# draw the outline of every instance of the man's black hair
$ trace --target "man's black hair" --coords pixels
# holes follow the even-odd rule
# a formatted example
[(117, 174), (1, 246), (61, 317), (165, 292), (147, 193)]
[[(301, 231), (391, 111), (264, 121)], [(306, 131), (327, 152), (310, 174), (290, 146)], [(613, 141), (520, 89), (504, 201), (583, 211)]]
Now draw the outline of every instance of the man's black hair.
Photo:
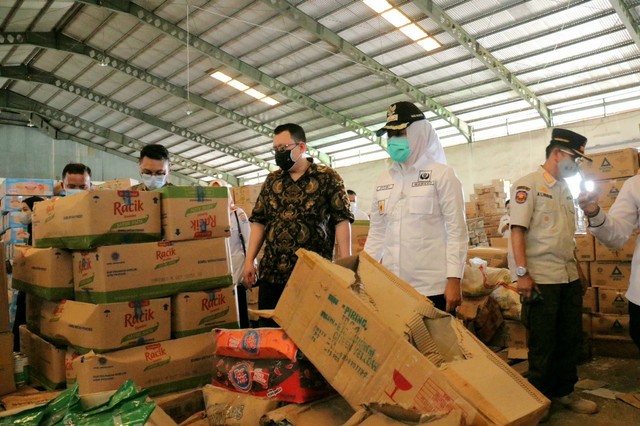
[(169, 153), (166, 147), (162, 145), (158, 144), (151, 144), (144, 146), (140, 153), (139, 162), (145, 157), (155, 160), (169, 160)]
[(86, 172), (91, 178), (91, 169), (87, 166), (81, 163), (68, 163), (64, 168), (62, 174), (62, 179), (64, 179), (67, 174), (79, 174), (84, 175)]
[(356, 192), (350, 189), (347, 189), (347, 194), (350, 195), (357, 196)]
[(296, 124), (291, 123), (287, 123), (282, 125), (277, 126), (274, 130), (274, 136), (287, 131), (289, 132), (296, 143), (302, 142), (306, 142), (306, 136), (303, 128)]

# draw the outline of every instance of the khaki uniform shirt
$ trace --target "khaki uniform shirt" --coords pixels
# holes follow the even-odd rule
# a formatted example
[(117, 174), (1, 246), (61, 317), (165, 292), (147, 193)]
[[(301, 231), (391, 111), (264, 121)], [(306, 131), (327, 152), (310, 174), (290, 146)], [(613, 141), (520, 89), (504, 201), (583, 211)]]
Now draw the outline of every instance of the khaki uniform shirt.
[(571, 193), (566, 183), (562, 180), (557, 180), (541, 167), (537, 171), (523, 177), (514, 183), (512, 188), (510, 208), (511, 226), (517, 225), (526, 228), (525, 236), (527, 268), (535, 283), (540, 284), (552, 284), (567, 283), (578, 279), (577, 264), (574, 256), (575, 244), (574, 236), (575, 232), (575, 209)]

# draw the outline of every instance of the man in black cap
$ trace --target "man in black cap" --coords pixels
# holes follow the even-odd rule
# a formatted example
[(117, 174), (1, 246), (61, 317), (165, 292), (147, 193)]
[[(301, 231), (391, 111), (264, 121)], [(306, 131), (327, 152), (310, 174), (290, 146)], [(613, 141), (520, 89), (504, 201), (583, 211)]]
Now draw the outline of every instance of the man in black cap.
[(597, 403), (579, 397), (574, 391), (574, 386), (578, 379), (577, 366), (582, 340), (582, 296), (585, 290), (575, 255), (575, 209), (572, 195), (564, 178), (573, 176), (579, 172), (579, 161), (590, 160), (584, 153), (587, 138), (569, 130), (556, 128), (552, 132), (552, 138), (546, 149), (546, 161), (538, 170), (519, 179), (512, 186), (510, 214), (512, 248), (515, 260), (518, 291), (523, 302), (521, 318), (529, 333), (529, 381), (544, 394), (566, 408), (579, 413), (592, 414), (598, 411)]
[(371, 210), (370, 228), (364, 250), (388, 269), (410, 284), (419, 292), (430, 299), (439, 310), (453, 312), (461, 302), (461, 280), (464, 269), (468, 244), (468, 233), (466, 228), (464, 199), (462, 186), (453, 169), (447, 165), (443, 148), (435, 131), (418, 107), (410, 102), (403, 101), (392, 104), (387, 111), (387, 121), (384, 127), (377, 131), (377, 136), (387, 134), (387, 150), (393, 162), (389, 170), (382, 173), (376, 183)]

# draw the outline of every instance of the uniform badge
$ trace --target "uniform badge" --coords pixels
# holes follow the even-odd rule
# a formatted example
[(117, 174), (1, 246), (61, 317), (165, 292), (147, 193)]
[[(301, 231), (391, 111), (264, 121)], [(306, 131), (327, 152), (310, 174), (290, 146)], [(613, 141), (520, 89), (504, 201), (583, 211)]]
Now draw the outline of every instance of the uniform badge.
[(528, 195), (527, 191), (522, 190), (518, 190), (515, 195), (515, 199), (516, 203), (521, 204), (525, 203), (527, 199)]
[(431, 170), (420, 170), (419, 173), (419, 181), (431, 181), (431, 174), (432, 174)]

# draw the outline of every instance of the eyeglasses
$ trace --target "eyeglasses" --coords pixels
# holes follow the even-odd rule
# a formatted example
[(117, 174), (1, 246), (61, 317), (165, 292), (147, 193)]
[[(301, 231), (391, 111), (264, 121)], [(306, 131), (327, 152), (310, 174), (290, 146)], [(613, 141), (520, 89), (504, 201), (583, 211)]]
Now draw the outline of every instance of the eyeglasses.
[[(271, 152), (274, 156), (277, 153), (281, 153), (292, 150), (294, 147), (298, 145), (298, 143), (293, 142), (295, 143), (291, 143), (284, 145), (278, 146), (280, 147), (273, 146)], [(291, 150), (287, 148), (292, 147)]]
[(576, 155), (570, 152), (560, 149), (560, 152), (565, 153), (563, 154), (569, 155), (574, 162), (579, 165), (584, 161), (584, 158)]

